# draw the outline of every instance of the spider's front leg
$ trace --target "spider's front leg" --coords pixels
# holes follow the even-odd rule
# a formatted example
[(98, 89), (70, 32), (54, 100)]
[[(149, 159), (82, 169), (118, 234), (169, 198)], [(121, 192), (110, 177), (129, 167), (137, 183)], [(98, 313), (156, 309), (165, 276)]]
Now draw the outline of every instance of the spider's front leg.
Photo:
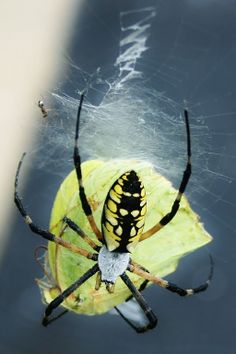
[(134, 285), (126, 273), (123, 273), (120, 277), (129, 289), (130, 290), (132, 295), (136, 300), (139, 305), (143, 311), (145, 316), (148, 321), (148, 324), (144, 326), (140, 327), (139, 327), (135, 325), (125, 316), (122, 313), (117, 307), (116, 310), (121, 316), (132, 328), (136, 330), (136, 332), (141, 333), (145, 332), (150, 329), (152, 329), (156, 326), (158, 321), (157, 318), (152, 310), (145, 300), (144, 298)]
[[(48, 305), (45, 311), (45, 314), (43, 318), (42, 323), (45, 327), (46, 326), (52, 322), (55, 318), (49, 318), (49, 317), (56, 308), (71, 294), (77, 289), (85, 282), (91, 277), (98, 272), (99, 269), (98, 264), (96, 264), (86, 272), (77, 280), (70, 286), (66, 289)], [(58, 317), (59, 316), (55, 317), (58, 318)], [(61, 313), (60, 316), (62, 315)]]

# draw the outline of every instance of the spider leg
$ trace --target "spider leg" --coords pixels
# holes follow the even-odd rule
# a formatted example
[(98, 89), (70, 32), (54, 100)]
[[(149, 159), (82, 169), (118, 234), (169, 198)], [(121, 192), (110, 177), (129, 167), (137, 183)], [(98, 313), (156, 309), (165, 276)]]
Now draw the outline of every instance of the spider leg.
[(57, 315), (49, 320), (48, 321), (46, 325), (45, 325), (43, 326), (47, 326), (47, 325), (53, 323), (51, 322), (55, 322), (55, 321), (63, 316), (69, 312), (70, 311), (66, 309), (64, 310), (63, 310)]
[[(145, 290), (149, 282), (149, 280), (145, 279), (141, 284), (138, 289), (139, 292), (141, 292)], [(133, 295), (132, 294), (124, 301), (127, 302), (133, 298)]]
[[(125, 315), (124, 314), (119, 308), (120, 307), (115, 306), (114, 308), (117, 312), (129, 326), (131, 326), (135, 331), (140, 332), (141, 332), (140, 327), (137, 326)], [(143, 291), (146, 287), (149, 282), (148, 280), (144, 280), (138, 289), (139, 292)], [(134, 300), (134, 296), (131, 294), (125, 301), (125, 303), (127, 303)]]
[(212, 258), (210, 254), (210, 273), (207, 280), (202, 284), (197, 287), (188, 289), (184, 289), (175, 284), (168, 281), (159, 277), (155, 276), (151, 274), (146, 270), (145, 270), (140, 266), (135, 263), (135, 264), (130, 263), (128, 270), (133, 273), (138, 275), (143, 278), (152, 282), (153, 283), (158, 285), (172, 292), (176, 293), (181, 296), (188, 296), (205, 291), (208, 287), (210, 283), (213, 276), (214, 263)]
[(42, 322), (43, 326), (46, 326), (54, 320), (59, 317), (62, 316), (62, 313), (60, 314), (55, 318), (49, 318), (49, 317), (56, 308), (72, 293), (80, 286), (85, 282), (91, 277), (98, 272), (99, 269), (98, 264), (96, 264), (86, 272), (77, 280), (71, 285), (66, 289), (57, 297), (47, 306), (45, 312)]
[(173, 219), (177, 212), (179, 208), (181, 199), (183, 194), (185, 190), (191, 175), (191, 147), (190, 128), (189, 124), (188, 111), (184, 110), (185, 121), (187, 137), (187, 162), (186, 167), (183, 174), (182, 180), (179, 187), (178, 193), (176, 199), (175, 199), (170, 212), (165, 215), (160, 221), (151, 228), (142, 234), (140, 241), (142, 241), (150, 237), (157, 232), (163, 227), (166, 225)]
[(142, 309), (145, 315), (149, 322), (147, 326), (141, 327), (136, 326), (127, 318), (116, 308), (116, 310), (127, 323), (139, 333), (145, 332), (146, 331), (155, 327), (157, 323), (157, 319), (155, 315), (141, 294), (136, 288), (126, 273), (123, 273), (120, 277), (129, 289), (136, 300)]
[(24, 153), (18, 165), (18, 166), (15, 179), (15, 185), (14, 200), (16, 205), (26, 224), (28, 225), (32, 232), (33, 232), (40, 235), (47, 240), (50, 241), (54, 242), (70, 250), (75, 253), (77, 253), (89, 259), (95, 260), (96, 262), (97, 258), (97, 254), (93, 254), (64, 240), (61, 238), (57, 237), (49, 231), (42, 229), (35, 224), (27, 213), (20, 198), (18, 194), (18, 183), (19, 175), (25, 153)]
[(92, 210), (87, 199), (84, 188), (83, 184), (81, 166), (81, 160), (79, 152), (79, 127), (81, 111), (84, 97), (84, 95), (82, 92), (78, 109), (76, 125), (75, 137), (74, 154), (73, 159), (74, 157), (74, 163), (77, 176), (77, 178), (79, 186), (79, 193), (82, 206), (84, 212), (94, 233), (95, 233), (98, 239), (102, 242), (103, 242), (103, 238), (101, 233), (96, 224), (94, 218), (92, 214)]
[(138, 333), (142, 333), (146, 331), (147, 330), (146, 327), (142, 328), (144, 327), (139, 327), (137, 326), (122, 313), (118, 307), (114, 307), (114, 308), (124, 321), (132, 328)]
[(96, 244), (96, 243), (91, 240), (79, 226), (70, 219), (68, 217), (64, 217), (63, 220), (66, 224), (69, 227), (74, 231), (81, 237), (82, 237), (85, 242), (92, 247), (95, 251), (99, 252), (99, 251), (101, 247)]

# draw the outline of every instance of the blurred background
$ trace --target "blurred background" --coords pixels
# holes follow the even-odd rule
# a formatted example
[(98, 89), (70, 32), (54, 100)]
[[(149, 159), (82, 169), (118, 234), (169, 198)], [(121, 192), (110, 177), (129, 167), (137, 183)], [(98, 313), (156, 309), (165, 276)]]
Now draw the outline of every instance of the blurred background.
[[(235, 65), (236, 55), (235, 40), (236, 6), (234, 1), (205, 0), (153, 1), (111, 1), (106, 0), (76, 1), (48, 1), (46, 5), (25, 0), (19, 4), (14, 1), (1, 4), (2, 65), (1, 104), (1, 188), (2, 192), (0, 272), (1, 282), (1, 316), (0, 353), (86, 353), (108, 351), (112, 353), (158, 353), (162, 354), (235, 353), (236, 287), (234, 282), (236, 257), (235, 212), (236, 103), (235, 98)], [(206, 278), (209, 266), (208, 251), (212, 254), (215, 261), (215, 272), (211, 287), (204, 293), (186, 300), (153, 286), (143, 293), (160, 320), (157, 328), (143, 335), (137, 335), (117, 316), (106, 315), (91, 317), (69, 314), (45, 329), (40, 324), (44, 308), (34, 279), (42, 277), (42, 272), (34, 260), (34, 249), (44, 241), (29, 231), (13, 205), (13, 188), (15, 168), (23, 151), (28, 151), (28, 157), (21, 175), (21, 191), (25, 205), (40, 226), (47, 228), (55, 194), (64, 177), (72, 168), (72, 154), (75, 114), (80, 92), (86, 88), (88, 92), (82, 129), (82, 159), (136, 156), (152, 161), (158, 169), (178, 187), (185, 160), (184, 127), (181, 116), (184, 106), (189, 108), (192, 126), (194, 174), (186, 192), (193, 208), (200, 216), (206, 229), (215, 238), (211, 244), (183, 259), (176, 273), (170, 275), (167, 279), (190, 288)], [(36, 104), (42, 98), (48, 111), (48, 118), (44, 119)], [(133, 131), (136, 120), (139, 128)]]

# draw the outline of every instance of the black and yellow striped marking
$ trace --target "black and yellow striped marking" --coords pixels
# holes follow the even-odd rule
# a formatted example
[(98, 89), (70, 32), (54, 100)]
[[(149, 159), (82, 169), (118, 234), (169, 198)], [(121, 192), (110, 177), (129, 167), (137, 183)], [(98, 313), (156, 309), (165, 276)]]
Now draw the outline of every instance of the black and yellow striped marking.
[(143, 185), (136, 172), (132, 170), (125, 173), (118, 178), (112, 186), (107, 195), (104, 205), (102, 217), (102, 231), (107, 247), (109, 251), (128, 252), (132, 252), (137, 243), (138, 243), (143, 230), (146, 212), (146, 193)]

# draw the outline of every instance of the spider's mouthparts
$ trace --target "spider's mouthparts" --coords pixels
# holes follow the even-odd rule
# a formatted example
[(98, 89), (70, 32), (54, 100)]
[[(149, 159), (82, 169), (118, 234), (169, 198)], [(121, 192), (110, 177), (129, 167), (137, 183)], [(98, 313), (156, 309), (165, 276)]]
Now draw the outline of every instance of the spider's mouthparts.
[(110, 293), (114, 293), (115, 288), (115, 284), (111, 282), (105, 282), (107, 291)]

